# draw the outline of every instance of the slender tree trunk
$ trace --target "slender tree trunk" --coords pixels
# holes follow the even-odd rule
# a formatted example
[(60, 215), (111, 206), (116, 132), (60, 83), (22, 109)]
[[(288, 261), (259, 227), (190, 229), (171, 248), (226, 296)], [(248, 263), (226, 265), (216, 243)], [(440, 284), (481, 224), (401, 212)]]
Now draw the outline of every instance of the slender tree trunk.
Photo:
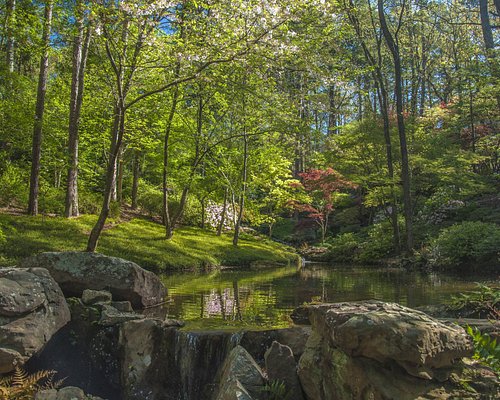
[(137, 202), (138, 192), (139, 181), (141, 169), (141, 159), (140, 161), (141, 155), (140, 153), (137, 149), (134, 156), (133, 175), (132, 194), (131, 192), (132, 201), (131, 199), (132, 204), (131, 206), (133, 210), (136, 210), (138, 206)]
[(469, 88), (469, 116), (470, 120), (471, 140), (472, 151), (474, 154), (476, 150), (475, 148), (476, 136), (474, 120), (473, 96), (472, 86), (470, 83)]
[(424, 115), (425, 104), (426, 92), (426, 85), (427, 63), (427, 47), (423, 45), (425, 42), (423, 38), (422, 40), (422, 61), (420, 82), (421, 84), (420, 94), (419, 115), (422, 116)]
[(388, 171), (388, 177), (390, 181), (391, 203), (391, 212), (390, 214), (393, 233), (393, 240), (396, 253), (400, 253), (400, 236), (398, 220), (398, 210), (396, 194), (394, 188), (394, 171), (392, 153), (392, 141), (390, 135), (390, 128), (388, 108), (388, 97), (386, 89), (384, 85), (378, 82), (379, 90), (378, 89), (380, 107), (382, 115), (384, 137), (386, 148), (386, 156)]
[(117, 164), (118, 164), (117, 179), (117, 200), (121, 205), (123, 202), (123, 179), (124, 165), (124, 161), (123, 159), (124, 155), (123, 146), (119, 153), (119, 156)]
[[(177, 84), (173, 89), (172, 104), (168, 117), (165, 130), (163, 154), (163, 172), (162, 179), (163, 201), (163, 213), (162, 217), (164, 226), (165, 226), (167, 238), (171, 237), (172, 233), (171, 226), (171, 218), (169, 210), (168, 175), (169, 151), (169, 144), (173, 120), (175, 115), (179, 94), (179, 88)], [(180, 69), (180, 61), (178, 61), (175, 68), (175, 76), (178, 76)]]
[[(488, 6), (488, 0), (479, 0), (481, 25), (486, 51), (486, 55), (488, 59), (491, 73), (492, 77), (497, 81), (500, 77), (500, 73), (499, 68), (496, 62), (495, 44), (493, 36), (492, 29), (490, 22)], [(500, 95), (497, 91), (496, 98), (498, 107), (500, 110)], [(498, 12), (499, 3), (500, 1), (496, 0), (495, 5)]]
[(103, 199), (103, 204), (97, 221), (90, 234), (86, 250), (90, 252), (94, 252), (97, 246), (100, 235), (104, 227), (107, 218), (109, 214), (110, 206), (112, 199), (112, 194), (114, 181), (113, 177), (116, 177), (116, 167), (123, 138), (125, 117), (125, 110), (123, 98), (121, 99), (115, 107), (115, 113), (112, 131), (111, 150), (107, 168), (105, 189)]
[(247, 174), (248, 152), (248, 138), (245, 131), (243, 136), (244, 142), (243, 163), (242, 172), (242, 184), (240, 197), (239, 201), (239, 205), (238, 216), (236, 221), (234, 234), (233, 239), (233, 245), (237, 246), (239, 239), (241, 225), (244, 209), (246, 192), (247, 182)]
[[(391, 200), (390, 204), (391, 208), (391, 221), (393, 232), (394, 249), (398, 254), (400, 251), (400, 235), (398, 221), (398, 212), (397, 197), (394, 188), (394, 172), (392, 150), (392, 142), (390, 132), (389, 109), (389, 98), (386, 87), (386, 81), (382, 73), (382, 63), (381, 42), (377, 37), (377, 61), (368, 48), (363, 38), (359, 21), (356, 16), (352, 11), (349, 15), (350, 20), (353, 24), (363, 49), (365, 57), (373, 69), (372, 74), (376, 90), (376, 96), (378, 99), (383, 122), (383, 130), (386, 149), (386, 157), (388, 172), (388, 177), (390, 181), (390, 186)], [(374, 20), (372, 18), (372, 24), (375, 36), (376, 32)], [(350, 6), (349, 11), (351, 11), (354, 7), (352, 0), (349, 3)], [(376, 105), (376, 98), (374, 102)]]
[(42, 37), (43, 48), (43, 52), (41, 57), (38, 84), (37, 96), (33, 134), (32, 149), (32, 159), (28, 208), (28, 214), (33, 215), (38, 215), (39, 186), (41, 155), (42, 136), (46, 89), (47, 83), (49, 60), (49, 52), (51, 25), (52, 21), (53, 2), (50, 0), (45, 4), (45, 19)]
[(14, 25), (16, 10), (16, 0), (6, 0), (6, 16), (5, 18), (7, 38), (6, 39), (6, 59), (8, 71), (13, 74), (15, 67), (15, 42)]
[(225, 221), (227, 208), (228, 193), (228, 189), (227, 187), (225, 188), (224, 197), (223, 208), (220, 221), (218, 225), (217, 232), (217, 236), (221, 236)]
[[(112, 177), (111, 190), (111, 201), (116, 203), (117, 199), (117, 192), (118, 172), (119, 154), (118, 157), (115, 161), (115, 165), (113, 169), (114, 173)], [(113, 144), (111, 144), (110, 150), (110, 154), (113, 150), (112, 149)]]
[(73, 62), (72, 81), (69, 112), (69, 136), (68, 143), (69, 165), (67, 174), (65, 208), (65, 217), (75, 217), (79, 215), (78, 198), (78, 161), (79, 139), (79, 123), (81, 107), (83, 102), (84, 79), (86, 62), (90, 42), (91, 30), (89, 25), (84, 41), (83, 13), (81, 0), (77, 3), (77, 18), (76, 23), (78, 31), (74, 38), (73, 53)]
[(174, 230), (180, 219), (183, 214), (187, 201), (190, 188), (189, 186), (184, 187), (183, 191), (182, 192), (178, 210), (176, 212), (171, 219), (169, 224), (166, 227), (166, 238), (170, 240), (173, 236)]
[(410, 174), (406, 136), (403, 112), (402, 73), (401, 62), (399, 48), (388, 28), (385, 17), (383, 0), (378, 0), (378, 11), (381, 28), (387, 45), (391, 53), (394, 62), (395, 80), (395, 92), (398, 130), (400, 143), (403, 190), (403, 197), (406, 232), (406, 245), (409, 252), (413, 251), (413, 230)]

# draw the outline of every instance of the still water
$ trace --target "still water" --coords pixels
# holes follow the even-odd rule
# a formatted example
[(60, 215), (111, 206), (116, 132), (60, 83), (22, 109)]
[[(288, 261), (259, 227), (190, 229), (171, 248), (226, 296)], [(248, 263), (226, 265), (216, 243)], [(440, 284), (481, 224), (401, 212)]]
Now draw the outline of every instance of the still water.
[(433, 273), (427, 274), (396, 269), (380, 269), (357, 267), (343, 267), (320, 264), (307, 264), (301, 269), (286, 267), (255, 270), (224, 270), (205, 274), (185, 273), (163, 276), (164, 282), (170, 291), (163, 311), (167, 313), (167, 318), (177, 318), (186, 321), (186, 328), (208, 328), (260, 327), (264, 328), (289, 326), (290, 322), (289, 315), (294, 308), (310, 301), (335, 302), (374, 299), (398, 303), (412, 307), (450, 302), (452, 295), (476, 289), (475, 281), (485, 284), (497, 283), (496, 277), (487, 278), (475, 276), (462, 277)]

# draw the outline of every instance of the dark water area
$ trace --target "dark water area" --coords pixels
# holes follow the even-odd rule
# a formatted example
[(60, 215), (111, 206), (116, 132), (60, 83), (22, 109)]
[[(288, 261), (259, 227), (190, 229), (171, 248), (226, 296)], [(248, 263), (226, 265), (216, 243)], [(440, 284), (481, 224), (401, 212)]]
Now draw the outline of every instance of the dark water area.
[(294, 308), (311, 301), (330, 302), (356, 301), (373, 299), (397, 303), (411, 307), (449, 303), (458, 293), (476, 290), (477, 283), (488, 284), (498, 284), (498, 276), (461, 276), (383, 268), (338, 266), (308, 263), (301, 270), (293, 267), (270, 268), (255, 270), (223, 270), (210, 273), (182, 273), (164, 276), (163, 279), (170, 292), (163, 310), (167, 317), (185, 320), (187, 329), (262, 328), (286, 327), (290, 325), (289, 315)]

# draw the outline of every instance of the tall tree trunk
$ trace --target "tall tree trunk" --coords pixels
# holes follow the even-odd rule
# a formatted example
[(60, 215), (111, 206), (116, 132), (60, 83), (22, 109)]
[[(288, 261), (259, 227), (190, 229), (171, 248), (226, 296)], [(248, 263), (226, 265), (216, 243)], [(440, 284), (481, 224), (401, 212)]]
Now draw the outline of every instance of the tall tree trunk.
[(115, 105), (115, 112), (111, 138), (111, 150), (107, 168), (105, 189), (103, 199), (103, 204), (97, 221), (90, 234), (87, 245), (87, 251), (94, 252), (97, 246), (100, 235), (104, 227), (107, 218), (109, 214), (110, 206), (112, 199), (112, 194), (114, 181), (113, 177), (116, 177), (116, 171), (117, 161), (122, 143), (124, 130), (125, 116), (125, 108), (123, 98)]
[(224, 194), (223, 208), (220, 221), (219, 222), (217, 230), (217, 236), (221, 236), (225, 221), (227, 208), (228, 194), (228, 189), (226, 186)]
[(395, 92), (398, 130), (399, 136), (401, 156), (401, 163), (403, 190), (403, 197), (406, 232), (406, 245), (409, 252), (413, 251), (413, 229), (410, 172), (409, 165), (407, 144), (403, 111), (402, 74), (401, 62), (398, 44), (395, 41), (387, 25), (385, 17), (383, 0), (378, 0), (378, 11), (381, 28), (387, 45), (392, 55), (394, 64), (395, 78)]
[(28, 214), (33, 215), (38, 215), (39, 185), (40, 171), (42, 138), (43, 122), (47, 81), (49, 61), (49, 52), (51, 25), (52, 21), (53, 2), (50, 0), (45, 4), (45, 18), (43, 32), (42, 36), (43, 50), (40, 62), (40, 65), (35, 113), (32, 147), (32, 160), (30, 180), (30, 186), (28, 208)]
[[(386, 149), (386, 157), (388, 173), (390, 184), (391, 201), (390, 203), (391, 211), (390, 215), (393, 234), (394, 249), (398, 254), (400, 251), (400, 235), (398, 221), (398, 210), (397, 197), (394, 188), (394, 171), (392, 151), (392, 142), (390, 132), (389, 109), (389, 98), (386, 87), (386, 81), (382, 73), (382, 67), (383, 59), (381, 51), (381, 40), (377, 39), (377, 60), (372, 54), (363, 39), (360, 23), (356, 15), (352, 12), (354, 5), (352, 0), (349, 3), (349, 18), (355, 29), (362, 46), (364, 54), (366, 59), (373, 69), (372, 72), (373, 79), (375, 83), (376, 95), (378, 99), (381, 114), (383, 122), (383, 130)], [(376, 36), (376, 30), (373, 18), (372, 23), (374, 33)], [(374, 99), (374, 104), (376, 104), (376, 99)]]
[[(488, 52), (491, 53), (495, 46), (490, 21), (488, 7), (488, 0), (479, 0), (480, 10), (480, 16), (482, 32), (485, 45)], [(491, 54), (488, 54), (488, 58), (492, 56)]]
[(7, 39), (6, 37), (6, 59), (8, 71), (13, 74), (15, 67), (15, 38), (14, 29), (16, 9), (16, 0), (6, 0), (6, 15), (5, 19)]
[(131, 195), (132, 199), (131, 200), (132, 205), (131, 206), (133, 210), (136, 210), (138, 206), (138, 191), (139, 181), (141, 169), (141, 155), (140, 151), (136, 150), (134, 155), (133, 174), (133, 179)]
[[(486, 55), (488, 59), (491, 73), (492, 77), (497, 81), (500, 77), (500, 73), (499, 68), (496, 62), (495, 44), (493, 36), (492, 29), (490, 22), (488, 6), (488, 0), (479, 0), (480, 10), (480, 15), (481, 25), (486, 51)], [(496, 99), (498, 107), (500, 109), (500, 95), (497, 90)], [(495, 3), (496, 7), (498, 11), (498, 5), (499, 4)]]
[(420, 82), (421, 84), (420, 93), (419, 116), (423, 116), (425, 107), (426, 89), (427, 62), (427, 48), (424, 35), (422, 35), (422, 63), (420, 73)]
[(377, 82), (379, 102), (383, 121), (383, 129), (386, 148), (386, 156), (388, 171), (388, 177), (390, 181), (391, 204), (390, 202), (391, 210), (390, 215), (393, 234), (393, 240), (396, 253), (400, 253), (400, 236), (398, 220), (398, 210), (397, 199), (394, 187), (394, 172), (392, 152), (392, 141), (390, 135), (390, 128), (388, 106), (388, 97), (386, 89), (383, 83)]
[(239, 239), (241, 225), (244, 209), (246, 192), (247, 182), (247, 174), (248, 152), (248, 138), (245, 131), (243, 137), (244, 141), (243, 163), (242, 172), (242, 181), (241, 192), (239, 200), (239, 205), (238, 216), (236, 221), (233, 239), (233, 245), (237, 246)]
[(69, 134), (68, 145), (69, 165), (67, 174), (65, 208), (65, 217), (75, 217), (79, 215), (78, 196), (78, 160), (79, 138), (79, 124), (81, 108), (83, 101), (84, 80), (86, 61), (90, 42), (91, 32), (90, 25), (87, 29), (84, 42), (84, 32), (83, 19), (82, 0), (77, 3), (76, 18), (77, 32), (74, 38), (73, 53), (73, 63), (72, 80), (69, 113)]
[[(167, 239), (173, 230), (170, 229), (171, 225), (171, 218), (169, 209), (168, 178), (169, 148), (172, 125), (176, 110), (179, 94), (179, 87), (177, 84), (174, 88), (172, 98), (172, 103), (168, 117), (165, 130), (163, 154), (163, 170), (162, 179), (163, 201), (163, 213), (162, 217), (164, 226), (165, 226)], [(175, 69), (175, 76), (177, 77), (180, 71), (180, 61), (177, 61)]]

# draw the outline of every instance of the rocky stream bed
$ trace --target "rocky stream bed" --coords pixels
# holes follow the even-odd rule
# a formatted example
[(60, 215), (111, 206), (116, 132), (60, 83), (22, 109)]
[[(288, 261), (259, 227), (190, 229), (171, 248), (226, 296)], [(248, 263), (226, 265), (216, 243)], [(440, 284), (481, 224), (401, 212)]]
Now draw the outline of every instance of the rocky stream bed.
[[(435, 319), (423, 312), (392, 303), (370, 301), (306, 305), (298, 308), (290, 315), (295, 325), (284, 329), (221, 331), (215, 330), (191, 331), (180, 321), (149, 315), (143, 310), (162, 302), (168, 291), (155, 275), (128, 261), (96, 254), (69, 252), (65, 253), (45, 253), (23, 261), (16, 267), (0, 269), (0, 374), (8, 375), (19, 365), (30, 371), (51, 369), (58, 371), (58, 378), (66, 378), (62, 388), (40, 391), (35, 398), (41, 400), (87, 399), (136, 400), (260, 400), (409, 399), (495, 399), (500, 397), (498, 378), (492, 371), (469, 359), (473, 354), (472, 340), (456, 322)], [(493, 334), (498, 333), (498, 326), (485, 325)]]

